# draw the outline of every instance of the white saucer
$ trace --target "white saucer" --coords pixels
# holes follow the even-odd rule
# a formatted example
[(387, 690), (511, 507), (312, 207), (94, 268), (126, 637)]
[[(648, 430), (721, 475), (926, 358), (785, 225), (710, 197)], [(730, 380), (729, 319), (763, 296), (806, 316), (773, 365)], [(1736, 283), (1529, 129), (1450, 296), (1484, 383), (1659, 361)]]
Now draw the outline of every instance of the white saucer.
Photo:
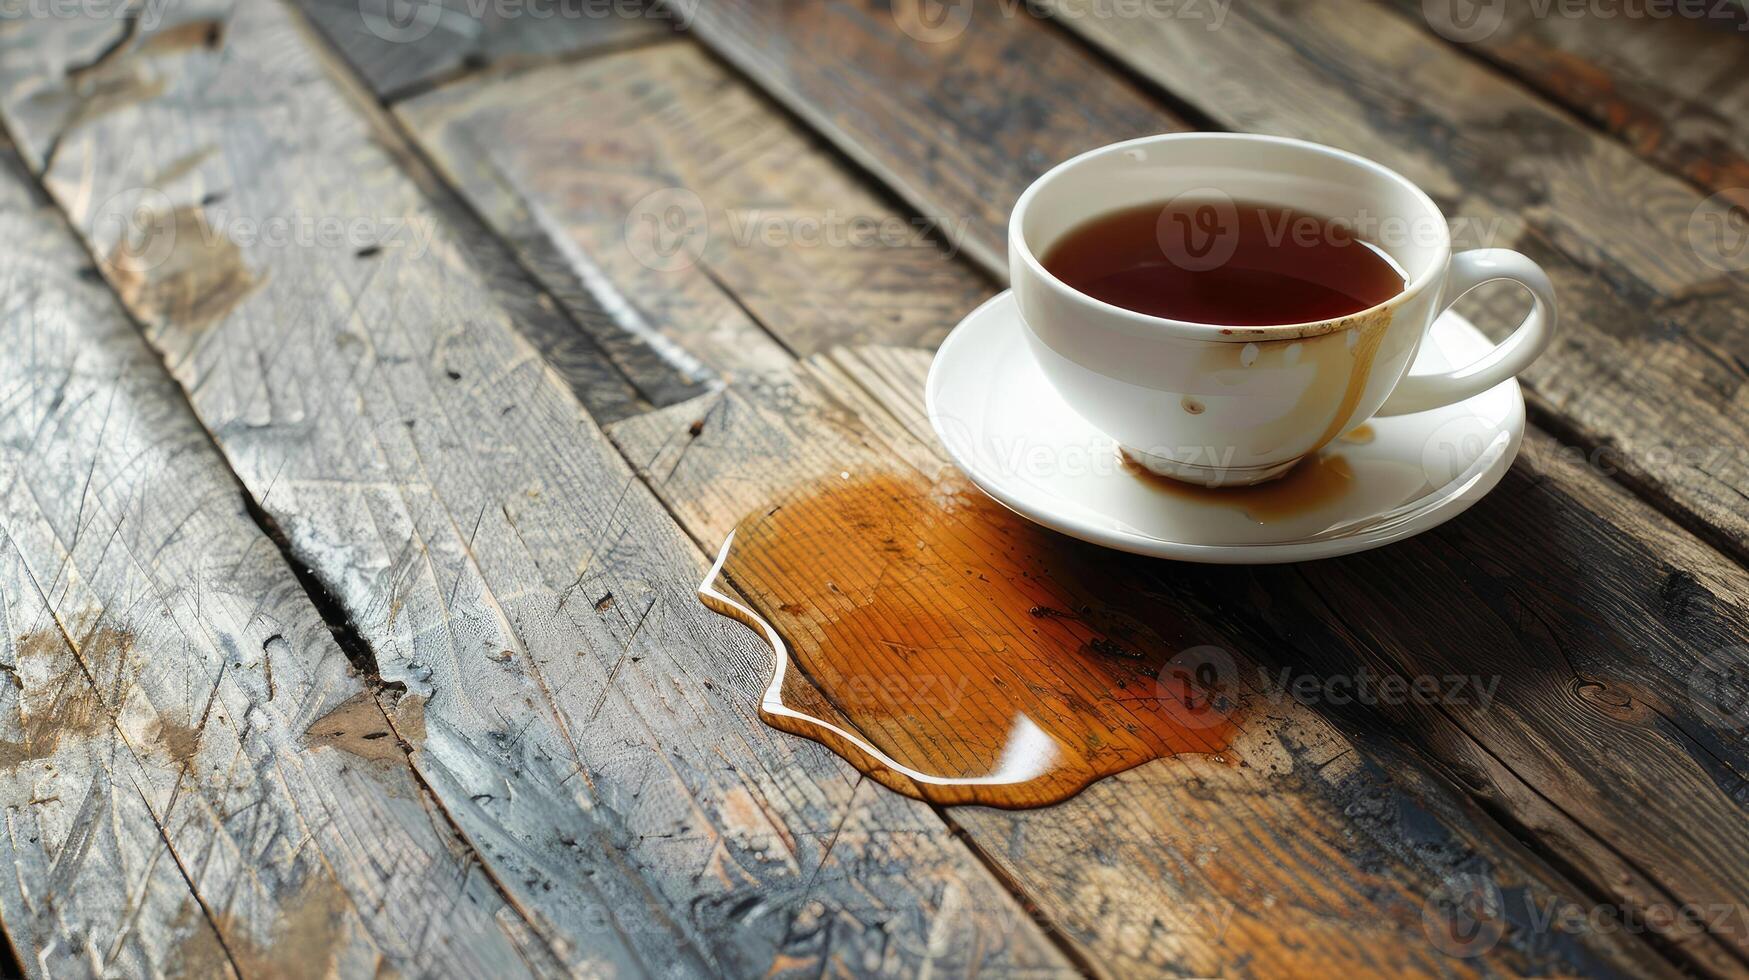
[[(1378, 547), (1427, 530), (1460, 514), (1498, 484), (1519, 451), (1525, 428), (1525, 407), (1519, 385), (1511, 380), (1460, 404), (1425, 412), (1369, 421), (1370, 442), (1345, 437), (1323, 450), (1328, 462), (1338, 457), (1352, 476), (1314, 505), (1256, 516), (1237, 496), (1169, 492), (1121, 467), (1116, 444), (1070, 409), (1044, 377), (1029, 350), (1012, 293), (1004, 291), (968, 315), (942, 344), (929, 371), (925, 394), (931, 422), (953, 460), (977, 486), (1013, 511), (1041, 525), (1097, 544), (1146, 555), (1206, 563), (1282, 563), (1336, 556)], [(1449, 312), (1432, 327), (1411, 373), (1441, 372), (1485, 354), (1493, 345), (1472, 323)]]

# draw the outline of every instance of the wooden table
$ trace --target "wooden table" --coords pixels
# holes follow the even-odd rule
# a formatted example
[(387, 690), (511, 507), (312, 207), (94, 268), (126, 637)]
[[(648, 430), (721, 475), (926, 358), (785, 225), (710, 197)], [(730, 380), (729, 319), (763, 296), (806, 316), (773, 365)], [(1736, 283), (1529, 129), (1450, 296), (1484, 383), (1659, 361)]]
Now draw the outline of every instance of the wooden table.
[[(1512, 3), (1456, 20), (1415, 1), (675, 0), (667, 6), (451, 0), (152, 0), (125, 17), (107, 4), (19, 7), (0, 22), (0, 155), (1, 598), (0, 789), (10, 873), (0, 876), (0, 920), (30, 975), (1008, 975), (1749, 974), (1749, 233), (1749, 64), (1740, 8), (1658, 18)], [(882, 788), (815, 743), (770, 730), (755, 713), (771, 654), (750, 631), (704, 610), (693, 589), (734, 520), (802, 481), (852, 466), (942, 472), (919, 401), (930, 346), (1002, 282), (1004, 217), (1021, 187), (1057, 159), (1119, 138), (1195, 127), (1305, 136), (1372, 156), (1422, 184), (1444, 208), (1547, 266), (1567, 306), (1561, 339), (1526, 377), (1534, 427), (1507, 481), (1463, 518), (1387, 550), (1297, 567), (1147, 566), (1148, 586), (1203, 639), (1264, 670), (1330, 677), (1483, 675), (1499, 682), (1490, 703), (1273, 701), (1242, 732), (1243, 768), (1186, 755), (1145, 764), (1042, 810), (930, 806)], [(1498, 337), (1516, 296), (1478, 293), (1463, 308)], [(845, 239), (856, 226), (899, 230), (886, 245)]]

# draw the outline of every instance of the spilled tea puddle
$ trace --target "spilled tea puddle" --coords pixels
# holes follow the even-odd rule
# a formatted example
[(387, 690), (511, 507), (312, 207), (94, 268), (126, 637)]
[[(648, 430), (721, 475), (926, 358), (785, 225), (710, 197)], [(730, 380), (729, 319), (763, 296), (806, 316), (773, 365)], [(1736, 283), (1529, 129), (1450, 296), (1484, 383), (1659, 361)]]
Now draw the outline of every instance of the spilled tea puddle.
[(1125, 559), (1034, 526), (965, 484), (931, 484), (919, 477), (886, 474), (814, 483), (743, 519), (728, 538), (699, 592), (704, 604), (759, 631), (775, 650), (775, 668), (759, 711), (768, 725), (824, 744), (884, 786), (930, 802), (1020, 808), (1059, 802), (1096, 780), (1157, 758), (1196, 752), (1236, 764), (1229, 745), (1238, 731), (1233, 706), (1179, 653), (1200, 642), (1162, 610), (1164, 604), (1124, 576)]

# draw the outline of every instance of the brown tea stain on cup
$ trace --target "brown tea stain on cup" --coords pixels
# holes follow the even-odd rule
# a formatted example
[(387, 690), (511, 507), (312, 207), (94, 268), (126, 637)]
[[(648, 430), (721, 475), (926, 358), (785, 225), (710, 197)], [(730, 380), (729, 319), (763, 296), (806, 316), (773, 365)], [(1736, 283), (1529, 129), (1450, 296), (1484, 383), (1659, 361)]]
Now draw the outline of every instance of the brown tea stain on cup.
[(1364, 445), (1372, 443), (1376, 437), (1376, 433), (1370, 423), (1363, 423), (1343, 435), (1341, 441), (1357, 445)]
[(1352, 337), (1351, 361), (1348, 367), (1344, 389), (1335, 413), (1329, 424), (1312, 447), (1314, 452), (1326, 445), (1348, 428), (1360, 400), (1372, 375), (1374, 361), (1388, 333), (1393, 317), (1392, 311), (1387, 309), (1381, 315), (1358, 318), (1349, 329)]
[(1119, 449), (1120, 466), (1127, 472), (1161, 492), (1198, 504), (1242, 511), (1260, 525), (1275, 523), (1315, 510), (1346, 495), (1354, 486), (1355, 475), (1348, 461), (1339, 454), (1314, 454), (1305, 458), (1276, 480), (1248, 486), (1210, 487), (1181, 481), (1155, 473), (1144, 466), (1127, 451)]
[(1173, 657), (1204, 642), (1126, 579), (1122, 558), (1031, 524), (964, 483), (933, 484), (916, 474), (885, 473), (812, 483), (741, 520), (699, 591), (704, 604), (761, 632), (777, 654), (760, 713), (769, 725), (823, 744), (887, 787), (935, 803), (1022, 808), (1060, 802), (1098, 779), (1168, 755), (1197, 753), (1239, 765), (1232, 747), (1239, 707), (1231, 694), (1179, 669)]

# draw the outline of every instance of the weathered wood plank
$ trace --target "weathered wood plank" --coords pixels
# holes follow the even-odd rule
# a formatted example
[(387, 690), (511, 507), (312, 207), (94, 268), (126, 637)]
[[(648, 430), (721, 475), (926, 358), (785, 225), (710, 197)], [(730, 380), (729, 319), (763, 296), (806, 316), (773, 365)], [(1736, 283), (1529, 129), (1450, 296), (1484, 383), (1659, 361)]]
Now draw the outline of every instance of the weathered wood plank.
[[(1345, 714), (1326, 705), (1310, 708), (1269, 689), (1280, 665), (1324, 677), (1422, 673), (1325, 635), (1330, 613), (1299, 604), (1268, 619), (1304, 621), (1299, 629), (1268, 634), (1253, 624), (1253, 610), (1276, 601), (1261, 585), (1222, 577), (1222, 586), (1199, 585), (1212, 570), (1111, 554), (1145, 591), (1182, 618), (1187, 633), (1223, 647), (1239, 659), (1254, 697), (1232, 750), (1242, 768), (1191, 756), (1155, 762), (1108, 779), (1061, 806), (1023, 813), (962, 806), (947, 813), (1089, 958), (1121, 975), (1149, 972), (1276, 975), (1388, 974), (1481, 971), (1582, 973), (1656, 968), (1641, 949), (1598, 945), (1603, 936), (1568, 937), (1531, 911), (1606, 902), (1577, 891), (1529, 857), (1464, 794), (1499, 796), (1548, 833), (1589, 836), (1499, 764), (1439, 708), (1387, 705)], [(610, 432), (699, 542), (718, 542), (741, 516), (822, 475), (912, 466), (929, 476), (945, 465), (922, 417), (923, 352), (870, 351), (816, 359), (787, 376), (745, 379), (707, 405), (674, 408), (614, 424)], [(1448, 958), (1423, 930), (1422, 911), (1458, 884), (1485, 879), (1515, 896), (1512, 926), (1485, 960)], [(1585, 839), (1575, 863), (1592, 862), (1618, 879), (1611, 896), (1670, 899), (1605, 845)], [(1714, 940), (1691, 940), (1703, 962), (1737, 964)], [(1444, 757), (1430, 760), (1413, 743), (1432, 742)], [(690, 419), (707, 422), (694, 436)], [(1698, 798), (1720, 800), (1711, 787)]]
[[(292, 17), (275, 4), (246, 4), (230, 12), (223, 47), (151, 64), (163, 91), (59, 132), (22, 104), (64, 85), (65, 70), (115, 38), (79, 20), (36, 21), (13, 33), (15, 43), (33, 42), (39, 74), (8, 87), (7, 122), (53, 164), (43, 174), (253, 497), (350, 620), (385, 680), (424, 700), (425, 737), (407, 732), (413, 764), (485, 862), (574, 968), (691, 974), (841, 971), (1057, 973), (1069, 966), (1017, 903), (928, 808), (877, 790), (819, 747), (767, 731), (753, 715), (767, 653), (749, 637), (701, 609), (690, 589), (707, 565), (491, 298), (463, 243), (435, 221), (427, 248), (362, 256), (317, 242), (282, 248), (235, 238), (241, 221), (302, 214), (401, 219), (427, 210), (393, 149), (397, 137), (326, 76)], [(168, 198), (132, 245), (104, 222), (103, 202), (142, 185)], [(210, 145), (183, 182), (152, 182), (174, 162)], [(229, 188), (229, 213), (199, 204), (209, 186)], [(150, 44), (149, 35), (121, 48), (124, 59)]]
[[(390, 221), (376, 221), (367, 215), (283, 216), (272, 226), (246, 224), (251, 237), (279, 245), (317, 239), (355, 249), (362, 259), (389, 249), (423, 250), (433, 221), (447, 223), (466, 239), (495, 298), (510, 312), (518, 325), (597, 418), (619, 418), (700, 394), (705, 388), (641, 344), (631, 342), (597, 310), (575, 303), (560, 311), (552, 298), (537, 290), (511, 254), (454, 195), (433, 184), (428, 185), (429, 211)], [(204, 11), (182, 16), (165, 26), (163, 12), (153, 7), (152, 22), (163, 29), (153, 32), (144, 26), (146, 17), (112, 23), (113, 29), (142, 39), (132, 57), (93, 58), (92, 63), (79, 62), (66, 80), (44, 88), (38, 80), (52, 76), (65, 59), (61, 54), (26, 44), (9, 45), (6, 75), (32, 91), (14, 102), (16, 112), (42, 130), (60, 132), (79, 124), (84, 119), (153, 95), (164, 84), (163, 69), (194, 49), (222, 50), (225, 6), (216, 4)], [(200, 152), (175, 162), (156, 178), (164, 183), (199, 179)], [(227, 186), (207, 186), (205, 204), (230, 214)], [(37, 167), (37, 146), (18, 148)], [(53, 154), (53, 142), (42, 146), (43, 154)], [(129, 217), (117, 211), (117, 221)]]
[(602, 294), (631, 332), (657, 332), (721, 373), (763, 372), (838, 343), (884, 341), (931, 346), (987, 293), (989, 284), (951, 256), (966, 221), (908, 217), (867, 190), (812, 138), (695, 46), (676, 42), (539, 70), (481, 84), (461, 83), (401, 104), (396, 109), (453, 180), (560, 297)]
[[(465, 202), (451, 185), (433, 179), (422, 162), (409, 166), (441, 220), (466, 240), (496, 298), (598, 421), (615, 419), (697, 396), (716, 383), (714, 372), (682, 349), (667, 343), (589, 292), (576, 273), (565, 272), (564, 253), (553, 248), (544, 230), (521, 227), (501, 237), (504, 225), (491, 210), (496, 228), (487, 229), (476, 207), (491, 207), (477, 194)], [(654, 33), (638, 32), (646, 41), (662, 39), (667, 31), (653, 29), (663, 12), (636, 16), (631, 2), (605, 7), (585, 0), (581, 5), (565, 0), (563, 8), (484, 8), (475, 0), (453, 0), (484, 17), (482, 31), (505, 32), (508, 25), (558, 21), (558, 38), (584, 24), (610, 17), (649, 25)], [(315, 0), (298, 5), (329, 36), (352, 21), (344, 15), (317, 16)], [(335, 71), (338, 84), (379, 61), (355, 62), (353, 72)], [(610, 28), (606, 36), (615, 38), (624, 28)], [(498, 189), (487, 174), (488, 191)], [(353, 52), (357, 57), (384, 52)], [(361, 85), (373, 80), (365, 71)], [(436, 10), (434, 2), (421, 9)]]
[[(1217, 16), (1147, 16), (1153, 8), (1052, 0), (1057, 18), (1225, 127), (1307, 138), (1355, 150), (1402, 171), (1427, 189), (1459, 223), (1459, 243), (1516, 246), (1547, 266), (1563, 297), (1563, 337), (1527, 375), (1537, 407), (1588, 445), (1608, 447), (1622, 477), (1744, 559), (1749, 559), (1749, 414), (1748, 289), (1741, 273), (1749, 258), (1749, 235), (1720, 243), (1706, 237), (1716, 225), (1732, 235), (1743, 222), (1703, 204), (1704, 195), (1468, 59), (1414, 24), (1367, 1), (1231, 5)], [(964, 252), (1002, 275), (1001, 233), (1007, 205), (1039, 170), (1084, 148), (1175, 124), (1063, 37), (1041, 34), (1026, 5), (958, 5), (932, 28), (906, 33), (903, 14), (929, 5), (878, 5), (850, 0), (764, 4), (732, 0), (699, 8), (692, 29), (924, 212), (976, 214)], [(1505, 329), (1501, 308), (1519, 306), (1510, 291), (1483, 291), (1465, 308), (1491, 328)], [(978, 72), (979, 84), (958, 84), (947, 66)], [(967, 158), (994, 147), (1001, 160)]]
[(8, 299), (0, 321), (0, 644), (0, 786), (11, 871), (0, 885), (0, 917), (32, 976), (418, 974), (468, 976), (555, 973), (558, 964), (497, 892), (415, 779), (385, 705), (403, 734), (419, 725), (420, 703), (372, 692), (344, 655), (272, 541), (249, 519), (239, 487), (177, 391), (50, 204), (34, 197), (8, 145), (0, 146), (0, 290)]
[(509, 4), (468, 0), (294, 0), (381, 97), (389, 101), (488, 66), (503, 67), (640, 43), (666, 36), (677, 21), (667, 10), (643, 6), (633, 0), (528, 0)]
[(1433, 31), (1486, 59), (1619, 138), (1643, 156), (1749, 208), (1749, 87), (1742, 82), (1749, 74), (1749, 11), (1730, 0), (1614, 9), (1549, 6), (1545, 15), (1532, 3), (1491, 4), (1475, 22), (1455, 20), (1434, 6), (1431, 16), (1414, 0), (1395, 0), (1402, 9), (1422, 18)]
[(1025, 13), (1025, 4), (1002, 2), (939, 4), (914, 0), (717, 0), (694, 8), (689, 30), (926, 216), (967, 224), (959, 247), (995, 273), (1006, 266), (1002, 234), (1014, 199), (1033, 178), (1067, 156), (1118, 139), (1188, 128), (1187, 123)]

